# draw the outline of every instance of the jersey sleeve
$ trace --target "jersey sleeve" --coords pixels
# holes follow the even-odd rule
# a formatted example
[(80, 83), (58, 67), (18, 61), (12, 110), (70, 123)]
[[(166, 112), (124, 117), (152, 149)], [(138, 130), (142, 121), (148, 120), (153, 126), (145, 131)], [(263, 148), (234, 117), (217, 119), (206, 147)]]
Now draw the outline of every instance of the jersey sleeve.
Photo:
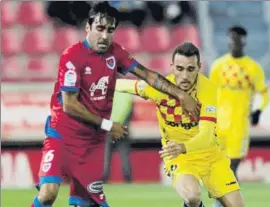
[(261, 104), (260, 106), (260, 110), (263, 111), (265, 109), (269, 102), (269, 97), (267, 83), (266, 85), (264, 72), (263, 70), (259, 64), (256, 64), (253, 76), (254, 76), (254, 83), (255, 91), (260, 93), (262, 98)]
[(216, 122), (217, 104), (217, 88), (212, 84), (210, 85), (202, 86), (202, 90), (199, 91), (198, 97), (201, 104), (202, 104), (200, 114), (200, 121), (205, 121)]
[(164, 96), (165, 94), (162, 93), (158, 91), (149, 85), (144, 81), (142, 80), (137, 80), (135, 84), (135, 90), (136, 94), (145, 99), (149, 99), (155, 102), (155, 103), (159, 103)]
[(199, 133), (187, 142), (185, 144), (186, 150), (187, 152), (191, 152), (202, 149), (208, 147), (212, 144), (215, 131), (216, 121), (216, 102), (217, 94), (216, 89), (212, 83), (209, 87), (206, 81), (206, 86), (198, 86), (202, 89), (199, 91), (198, 98), (202, 105), (201, 108), (199, 124)]
[(264, 71), (259, 64), (256, 64), (254, 69), (256, 70), (253, 71), (254, 81), (254, 86), (256, 91), (258, 92), (262, 92), (267, 89), (267, 84), (266, 86)]
[(67, 50), (61, 55), (60, 59), (58, 73), (58, 80), (60, 87), (61, 91), (68, 91), (75, 92), (79, 91), (80, 87), (80, 72), (79, 68), (80, 68), (79, 64), (76, 58), (76, 56), (72, 50)]
[(116, 43), (114, 43), (114, 50), (117, 61), (118, 67), (118, 72), (125, 75), (126, 73), (131, 72), (133, 71), (138, 64), (138, 62), (129, 54), (127, 50), (118, 44)]

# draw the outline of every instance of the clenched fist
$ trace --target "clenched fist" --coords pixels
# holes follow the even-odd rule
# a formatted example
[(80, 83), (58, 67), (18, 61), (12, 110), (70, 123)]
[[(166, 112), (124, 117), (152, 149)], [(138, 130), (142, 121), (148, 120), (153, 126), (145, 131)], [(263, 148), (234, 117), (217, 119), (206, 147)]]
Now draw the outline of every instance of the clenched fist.
[(183, 112), (186, 116), (192, 115), (195, 119), (196, 120), (198, 120), (199, 115), (200, 117), (200, 112), (201, 104), (198, 102), (192, 97), (188, 94), (186, 93), (184, 96), (184, 98), (180, 99), (182, 104)]

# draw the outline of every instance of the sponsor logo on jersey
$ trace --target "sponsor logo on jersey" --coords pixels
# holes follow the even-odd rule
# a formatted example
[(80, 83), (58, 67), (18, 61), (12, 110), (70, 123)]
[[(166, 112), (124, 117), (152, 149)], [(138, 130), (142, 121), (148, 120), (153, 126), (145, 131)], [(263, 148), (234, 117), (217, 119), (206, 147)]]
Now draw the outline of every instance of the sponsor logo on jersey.
[(92, 193), (101, 193), (103, 190), (103, 182), (101, 181), (94, 181), (96, 182), (89, 183), (87, 186), (87, 190)]
[[(89, 89), (91, 98), (92, 96), (93, 98), (90, 99), (93, 100), (100, 100), (105, 99), (106, 95), (109, 82), (109, 76), (105, 76), (100, 78), (97, 84), (93, 83), (92, 84), (90, 88)], [(93, 97), (96, 94), (94, 93), (98, 90), (102, 91), (101, 92), (101, 96), (97, 97)]]
[(64, 86), (71, 87), (75, 86), (76, 84), (77, 79), (77, 75), (75, 71), (73, 70), (70, 70), (66, 71), (66, 72), (64, 76)]
[(178, 123), (173, 122), (169, 121), (167, 121), (166, 119), (165, 124), (170, 126), (173, 127), (181, 127), (185, 129), (185, 130), (189, 130), (193, 128), (194, 127), (198, 126), (198, 123), (197, 122), (185, 123), (180, 122)]
[(114, 69), (116, 65), (116, 61), (114, 56), (109, 56), (111, 57), (106, 58), (106, 64), (108, 68), (113, 70)]
[(87, 66), (85, 69), (85, 73), (83, 74), (91, 74), (92, 72), (91, 73), (91, 68)]

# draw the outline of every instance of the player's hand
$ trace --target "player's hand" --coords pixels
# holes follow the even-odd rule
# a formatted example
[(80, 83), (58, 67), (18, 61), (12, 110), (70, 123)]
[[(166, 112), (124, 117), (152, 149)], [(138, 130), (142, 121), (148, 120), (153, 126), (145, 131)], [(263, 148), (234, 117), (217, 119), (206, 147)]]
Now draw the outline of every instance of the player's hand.
[(200, 113), (201, 104), (197, 101), (191, 96), (189, 94), (185, 93), (183, 98), (182, 96), (181, 100), (180, 98), (182, 107), (183, 110), (183, 113), (187, 116), (191, 115), (192, 116), (197, 120), (198, 120)]
[(122, 123), (114, 122), (111, 130), (109, 133), (109, 134), (112, 138), (115, 142), (116, 141), (127, 135), (128, 135), (128, 127), (121, 124)]
[(172, 142), (168, 142), (167, 145), (163, 146), (162, 150), (159, 152), (161, 157), (162, 158), (166, 158), (166, 157), (170, 159), (176, 158), (177, 157), (181, 154), (186, 152), (185, 146), (182, 144), (177, 143), (170, 141)]
[(261, 110), (257, 110), (251, 114), (251, 122), (252, 126), (254, 126), (258, 125), (260, 116), (261, 114)]

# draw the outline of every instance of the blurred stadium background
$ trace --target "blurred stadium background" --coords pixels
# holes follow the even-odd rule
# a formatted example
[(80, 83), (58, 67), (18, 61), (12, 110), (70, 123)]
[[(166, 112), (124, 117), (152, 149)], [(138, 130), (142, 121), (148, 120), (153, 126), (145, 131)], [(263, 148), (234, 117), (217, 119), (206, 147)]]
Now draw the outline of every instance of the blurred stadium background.
[[(57, 71), (58, 57), (64, 49), (84, 37), (83, 25), (91, 4), (87, 2), (67, 2), (13, 1), (3, 0), (1, 4), (1, 76), (2, 80), (1, 105), (1, 182), (3, 207), (14, 207), (29, 206), (30, 202), (35, 193), (34, 189), (30, 190), (37, 181), (37, 174), (40, 158), (40, 150), (44, 136), (43, 132), (44, 122), (49, 110), (49, 101)], [(176, 46), (184, 41), (190, 41), (196, 44), (201, 50), (203, 61), (203, 73), (208, 74), (209, 66), (213, 60), (227, 51), (226, 29), (235, 24), (244, 26), (249, 31), (248, 44), (246, 50), (248, 55), (259, 61), (264, 68), (267, 80), (270, 81), (270, 2), (251, 1), (209, 2), (205, 1), (179, 2), (168, 1), (164, 2), (144, 2), (140, 1), (126, 2), (114, 1), (110, 3), (120, 10), (123, 22), (116, 32), (114, 39), (128, 49), (139, 61), (163, 74), (168, 74), (171, 52)], [(106, 186), (106, 190), (110, 193), (108, 197), (113, 206), (163, 206), (168, 203), (172, 206), (181, 206), (181, 202), (172, 189), (167, 186), (170, 182), (163, 172), (162, 164), (158, 154), (159, 146), (159, 133), (155, 114), (154, 105), (138, 98), (134, 98), (133, 115), (130, 130), (132, 141), (131, 159), (134, 183), (156, 183), (151, 185), (141, 184)], [(256, 207), (270, 206), (270, 106), (263, 114), (259, 126), (251, 129), (251, 147), (249, 155), (241, 164), (239, 175), (240, 179), (243, 183), (243, 191), (246, 198), (248, 207)], [(113, 157), (110, 182), (119, 184), (123, 181), (118, 153), (114, 153)], [(56, 206), (66, 206), (67, 187), (62, 190)], [(256, 96), (254, 108), (260, 101)], [(204, 193), (206, 199), (208, 194)]]

